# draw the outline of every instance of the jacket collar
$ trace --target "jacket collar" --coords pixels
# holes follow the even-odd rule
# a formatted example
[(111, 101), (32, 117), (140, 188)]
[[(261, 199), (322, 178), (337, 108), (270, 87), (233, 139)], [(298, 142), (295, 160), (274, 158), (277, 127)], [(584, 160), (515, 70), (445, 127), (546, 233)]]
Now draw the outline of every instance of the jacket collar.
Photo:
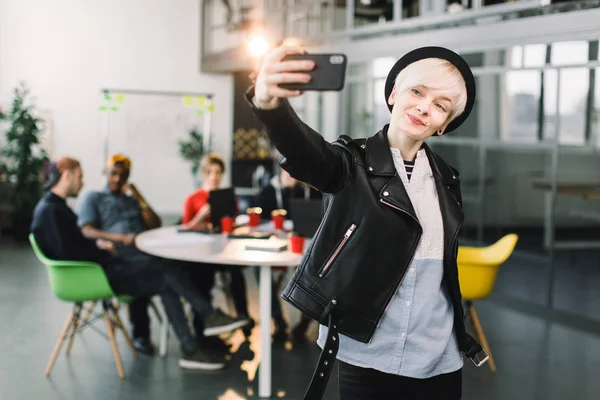
[(381, 130), (374, 135), (368, 138), (365, 143), (365, 160), (367, 169), (370, 174), (386, 176), (393, 176), (396, 172), (395, 166), (393, 160), (390, 150), (389, 143), (387, 136), (388, 125), (385, 125)]
[(446, 185), (450, 184), (457, 183), (458, 179), (458, 172), (453, 171), (451, 167), (425, 144), (423, 144), (423, 148), (424, 148), (430, 163), (434, 176), (438, 177)]
[[(396, 172), (396, 170), (390, 150), (388, 138), (388, 123), (381, 130), (374, 135), (368, 138), (365, 143), (365, 160), (367, 169), (370, 174), (385, 176), (393, 176)], [(455, 183), (457, 179), (457, 174), (438, 156), (431, 150), (427, 144), (423, 143), (422, 148), (425, 149), (433, 174), (445, 184)]]

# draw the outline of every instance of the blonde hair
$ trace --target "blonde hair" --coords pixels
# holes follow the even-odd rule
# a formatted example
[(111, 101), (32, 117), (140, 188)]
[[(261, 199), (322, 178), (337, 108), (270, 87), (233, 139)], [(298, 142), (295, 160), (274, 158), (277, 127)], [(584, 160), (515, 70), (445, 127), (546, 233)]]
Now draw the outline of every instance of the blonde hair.
[(210, 166), (213, 165), (218, 165), (220, 168), (222, 173), (225, 172), (225, 165), (223, 159), (219, 154), (215, 153), (209, 153), (202, 158), (200, 162), (200, 169), (203, 174), (207, 173)]
[(457, 117), (464, 112), (467, 101), (466, 85), (463, 76), (455, 66), (447, 60), (436, 58), (427, 58), (412, 63), (400, 71), (395, 80), (396, 93), (402, 93), (416, 86), (422, 85), (437, 90), (447, 91), (449, 95), (456, 98), (456, 100), (451, 109), (444, 127), (445, 127)]

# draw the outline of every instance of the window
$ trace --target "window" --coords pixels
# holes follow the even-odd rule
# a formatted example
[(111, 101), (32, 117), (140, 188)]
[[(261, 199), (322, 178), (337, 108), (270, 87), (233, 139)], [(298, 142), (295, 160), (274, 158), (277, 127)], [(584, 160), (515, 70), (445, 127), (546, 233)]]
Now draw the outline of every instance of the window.
[(373, 107), (371, 119), (369, 120), (371, 133), (374, 133), (390, 122), (390, 113), (387, 106), (387, 101), (385, 98), (385, 82), (389, 72), (397, 60), (396, 58), (392, 57), (376, 58), (372, 63), (373, 79), (374, 77), (372, 94), (373, 98)]
[(397, 60), (392, 57), (386, 57), (384, 58), (378, 58), (374, 60), (372, 64), (373, 72), (373, 78), (386, 78), (389, 72)]
[(551, 63), (556, 66), (563, 65), (583, 64), (588, 62), (588, 48), (589, 46), (587, 41), (573, 41), (569, 42), (561, 42), (552, 44), (551, 55)]
[(532, 44), (530, 45), (512, 47), (511, 52), (511, 59), (510, 66), (514, 68), (531, 67), (536, 67), (543, 66), (546, 62), (546, 44)]
[(507, 139), (510, 140), (532, 142), (537, 140), (538, 134), (538, 128), (539, 106), (541, 87), (541, 73), (538, 71), (511, 71), (506, 74), (505, 81), (507, 116)]
[(367, 82), (354, 82), (347, 85), (348, 94), (346, 114), (347, 125), (346, 128), (346, 134), (353, 138), (360, 138), (372, 135), (371, 122), (371, 103), (366, 100), (371, 97), (367, 95)]
[(547, 46), (544, 44), (533, 44), (531, 45), (526, 45), (524, 53), (523, 64), (524, 67), (540, 67), (546, 64), (546, 54)]
[(390, 122), (390, 113), (387, 106), (387, 102), (384, 95), (385, 91), (385, 78), (383, 79), (378, 79), (374, 81), (373, 90), (374, 107), (373, 111), (372, 130), (374, 132), (378, 131), (382, 127)]

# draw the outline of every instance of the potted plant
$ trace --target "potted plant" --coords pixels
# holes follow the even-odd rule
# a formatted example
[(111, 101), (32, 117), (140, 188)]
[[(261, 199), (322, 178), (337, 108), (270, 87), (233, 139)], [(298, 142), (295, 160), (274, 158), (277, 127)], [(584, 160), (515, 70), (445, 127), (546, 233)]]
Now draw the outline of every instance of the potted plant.
[(197, 131), (194, 127), (189, 133), (189, 141), (179, 140), (179, 152), (183, 159), (191, 163), (191, 172), (195, 182), (197, 178), (197, 173), (199, 168), (201, 159), (204, 154), (203, 134)]
[(27, 238), (34, 208), (42, 195), (42, 182), (44, 175), (44, 168), (48, 160), (46, 152), (40, 145), (40, 137), (42, 133), (41, 120), (35, 116), (35, 110), (28, 97), (29, 91), (23, 82), (14, 91), (14, 97), (10, 109), (4, 112), (0, 112), (0, 121), (8, 121), (8, 128), (5, 132), (3, 147), (0, 151), (0, 175), (10, 186), (12, 190), (11, 201), (11, 216), (13, 231), (16, 238), (22, 240)]

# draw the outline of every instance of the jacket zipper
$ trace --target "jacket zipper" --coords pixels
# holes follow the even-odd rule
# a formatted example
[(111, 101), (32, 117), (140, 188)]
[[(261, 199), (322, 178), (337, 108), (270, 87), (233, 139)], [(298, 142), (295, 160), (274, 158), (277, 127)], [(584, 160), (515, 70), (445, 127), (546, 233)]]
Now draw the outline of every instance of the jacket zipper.
[[(390, 305), (392, 298), (394, 297), (402, 283), (410, 266), (412, 263), (416, 250), (416, 246), (412, 252), (411, 258), (398, 284), (395, 289), (392, 293), (391, 297), (387, 300), (387, 304), (382, 315), (377, 324), (376, 329), (378, 329), (380, 325), (384, 315), (387, 311)], [(418, 223), (420, 222), (416, 219), (409, 213), (405, 210), (388, 202), (387, 202), (380, 198), (380, 202), (390, 207), (395, 209), (408, 215), (412, 218)], [(370, 343), (372, 339), (368, 342)]]
[(357, 226), (353, 222), (344, 235), (340, 243), (335, 250), (319, 273), (318, 275), (321, 279), (325, 275), (330, 268), (336, 258), (351, 236), (355, 230)]

